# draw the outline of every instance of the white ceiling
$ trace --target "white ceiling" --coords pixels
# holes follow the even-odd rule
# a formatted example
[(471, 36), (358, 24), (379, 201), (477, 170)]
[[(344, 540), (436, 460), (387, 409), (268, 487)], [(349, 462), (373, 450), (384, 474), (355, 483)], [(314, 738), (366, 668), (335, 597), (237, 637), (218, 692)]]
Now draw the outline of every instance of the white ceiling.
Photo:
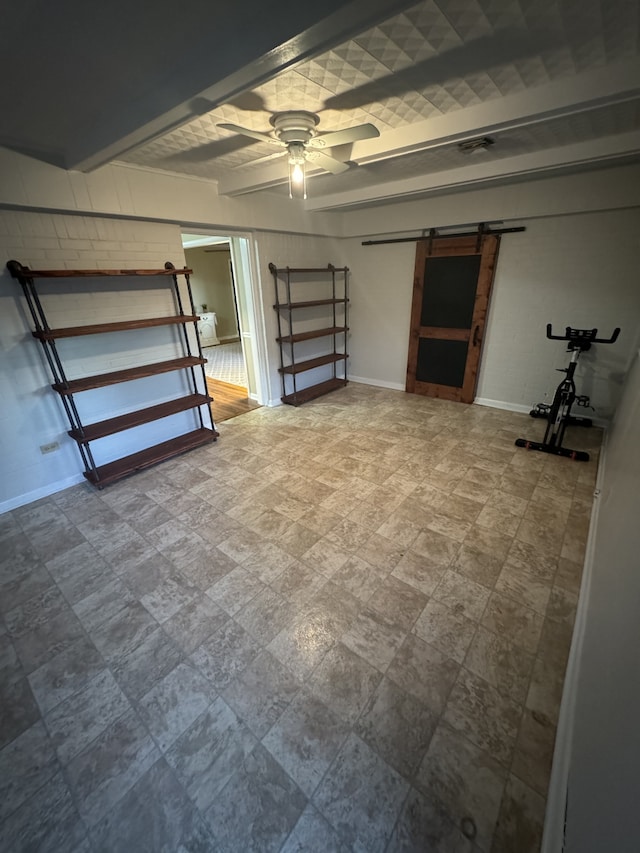
[[(354, 166), (339, 176), (312, 170), (307, 207), (317, 209), (378, 203), (410, 193), (418, 195), (560, 171), (573, 171), (640, 158), (640, 4), (635, 0), (430, 0), (414, 3), (361, 2), (323, 5), (324, 20), (295, 22), (300, 36), (292, 38), (290, 21), (285, 31), (269, 9), (270, 37), (278, 49), (265, 51), (265, 39), (236, 40), (239, 25), (246, 34), (265, 21), (251, 16), (249, 6), (264, 10), (265, 3), (238, 4), (235, 14), (225, 6), (225, 20), (212, 28), (208, 38), (209, 78), (200, 35), (194, 50), (186, 43), (179, 64), (174, 59), (181, 33), (169, 31), (172, 76), (163, 75), (151, 60), (144, 68), (118, 50), (117, 63), (101, 58), (100, 90), (91, 109), (100, 115), (76, 149), (76, 166), (87, 167), (113, 159), (150, 168), (217, 181), (219, 193), (285, 192), (286, 158), (252, 166), (253, 161), (274, 153), (273, 146), (217, 128), (219, 122), (230, 122), (268, 133), (271, 113), (292, 109), (308, 110), (320, 116), (319, 133), (371, 122), (380, 132), (380, 137), (333, 149), (333, 156)], [(135, 96), (127, 106), (128, 123), (121, 119), (110, 127), (102, 105), (116, 109), (134, 64)], [(484, 154), (461, 154), (456, 144), (481, 135), (495, 142)], [(73, 115), (79, 103), (68, 79), (60, 109)], [(34, 155), (27, 141), (3, 140), (6, 144)], [(111, 140), (95, 131), (97, 123), (111, 128)], [(226, 52), (220, 40), (235, 33), (236, 41)], [(144, 42), (148, 45), (159, 30), (156, 21)], [(226, 64), (212, 59), (221, 48)], [(201, 14), (215, 5), (201, 1)], [(70, 164), (69, 147), (59, 157)], [(199, 6), (198, 0), (187, 0), (187, 6)], [(208, 23), (200, 17), (200, 34)]]

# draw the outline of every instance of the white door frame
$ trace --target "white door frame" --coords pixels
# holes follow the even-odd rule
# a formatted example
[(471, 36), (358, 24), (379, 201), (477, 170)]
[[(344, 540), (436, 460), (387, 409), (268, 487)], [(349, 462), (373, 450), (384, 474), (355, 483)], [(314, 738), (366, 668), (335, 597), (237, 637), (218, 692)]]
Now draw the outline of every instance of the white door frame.
[[(249, 396), (261, 405), (268, 405), (271, 398), (270, 392), (266, 335), (260, 279), (254, 267), (255, 248), (253, 235), (249, 232), (226, 232), (219, 230), (181, 227), (182, 233), (202, 237), (202, 242), (198, 245), (208, 245), (205, 240), (211, 237), (211, 245), (223, 238), (229, 241), (233, 273), (234, 294), (238, 308), (240, 336), (247, 369), (249, 386)], [(242, 318), (243, 308), (246, 313), (248, 328), (243, 328)]]

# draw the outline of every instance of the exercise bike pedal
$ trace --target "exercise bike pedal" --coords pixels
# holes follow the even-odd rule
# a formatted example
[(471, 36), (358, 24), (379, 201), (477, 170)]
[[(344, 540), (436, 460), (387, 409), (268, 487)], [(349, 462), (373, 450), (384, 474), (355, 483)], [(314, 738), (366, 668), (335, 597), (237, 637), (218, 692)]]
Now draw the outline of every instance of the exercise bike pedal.
[(539, 403), (529, 413), (531, 417), (536, 418), (547, 418), (551, 409), (551, 406), (547, 404)]

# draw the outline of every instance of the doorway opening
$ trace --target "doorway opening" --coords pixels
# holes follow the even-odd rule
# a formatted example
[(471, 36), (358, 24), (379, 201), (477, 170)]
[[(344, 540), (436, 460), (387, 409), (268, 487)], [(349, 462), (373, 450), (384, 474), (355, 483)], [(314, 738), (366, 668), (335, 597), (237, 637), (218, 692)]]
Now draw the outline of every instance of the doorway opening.
[(182, 238), (187, 266), (192, 269), (191, 284), (196, 311), (201, 318), (198, 327), (203, 354), (207, 361), (205, 368), (208, 392), (213, 398), (212, 409), (215, 423), (224, 421), (262, 405), (265, 398), (263, 393), (265, 364), (260, 357), (260, 334), (264, 335), (259, 321), (261, 316), (255, 309), (249, 258), (248, 238), (198, 233), (183, 233)]

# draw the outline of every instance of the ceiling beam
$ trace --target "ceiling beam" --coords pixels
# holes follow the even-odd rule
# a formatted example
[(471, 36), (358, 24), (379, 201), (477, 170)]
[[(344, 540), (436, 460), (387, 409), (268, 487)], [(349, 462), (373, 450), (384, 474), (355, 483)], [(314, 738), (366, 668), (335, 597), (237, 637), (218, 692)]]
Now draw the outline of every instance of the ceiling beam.
[[(79, 127), (65, 154), (65, 168), (88, 172), (117, 158), (133, 148), (171, 131), (233, 98), (271, 79), (283, 71), (344, 41), (411, 5), (410, 0), (368, 0), (367, 4), (354, 0), (323, 0), (323, 4), (301, 3), (287, 4), (282, 13), (262, 3), (246, 1), (233, 12), (222, 9), (219, 4), (211, 4), (201, 12), (202, 18), (195, 21), (207, 43), (177, 45), (174, 32), (168, 45), (158, 45), (170, 68), (183, 50), (190, 61), (177, 63), (175, 76), (166, 75), (149, 81), (146, 98), (125, 104), (120, 111), (105, 111), (101, 120), (88, 127)], [(127, 24), (120, 36), (131, 39), (130, 24), (131, 16), (127, 15)], [(137, 37), (146, 43), (150, 39), (143, 30)], [(130, 50), (137, 50), (134, 40)]]
[(587, 72), (531, 89), (524, 93), (518, 93), (452, 112), (382, 134), (379, 138), (354, 143), (353, 159), (363, 164), (458, 142), (466, 138), (518, 128), (599, 108), (604, 106), (640, 98), (640, 58), (634, 58), (624, 62)]
[(637, 155), (640, 150), (640, 130), (578, 143), (481, 163), (474, 163), (462, 167), (380, 184), (363, 188), (330, 194), (310, 199), (305, 203), (305, 210), (315, 211), (344, 208), (420, 195), (426, 195), (475, 186), (486, 182), (511, 180), (533, 174), (560, 170), (565, 171), (590, 164), (597, 165), (606, 162)]
[[(525, 97), (520, 93), (493, 100), (383, 133), (380, 137), (353, 143), (349, 159), (358, 164), (372, 163), (408, 154), (453, 144), (468, 138), (510, 130), (603, 107), (610, 104), (640, 98), (640, 59), (636, 58), (615, 65), (587, 72), (569, 79), (564, 79), (530, 90)], [(288, 180), (286, 165), (281, 163), (260, 169), (250, 167), (229, 173), (219, 179), (219, 194), (232, 196), (261, 190), (284, 183)], [(308, 174), (319, 174), (319, 170), (315, 169)]]

